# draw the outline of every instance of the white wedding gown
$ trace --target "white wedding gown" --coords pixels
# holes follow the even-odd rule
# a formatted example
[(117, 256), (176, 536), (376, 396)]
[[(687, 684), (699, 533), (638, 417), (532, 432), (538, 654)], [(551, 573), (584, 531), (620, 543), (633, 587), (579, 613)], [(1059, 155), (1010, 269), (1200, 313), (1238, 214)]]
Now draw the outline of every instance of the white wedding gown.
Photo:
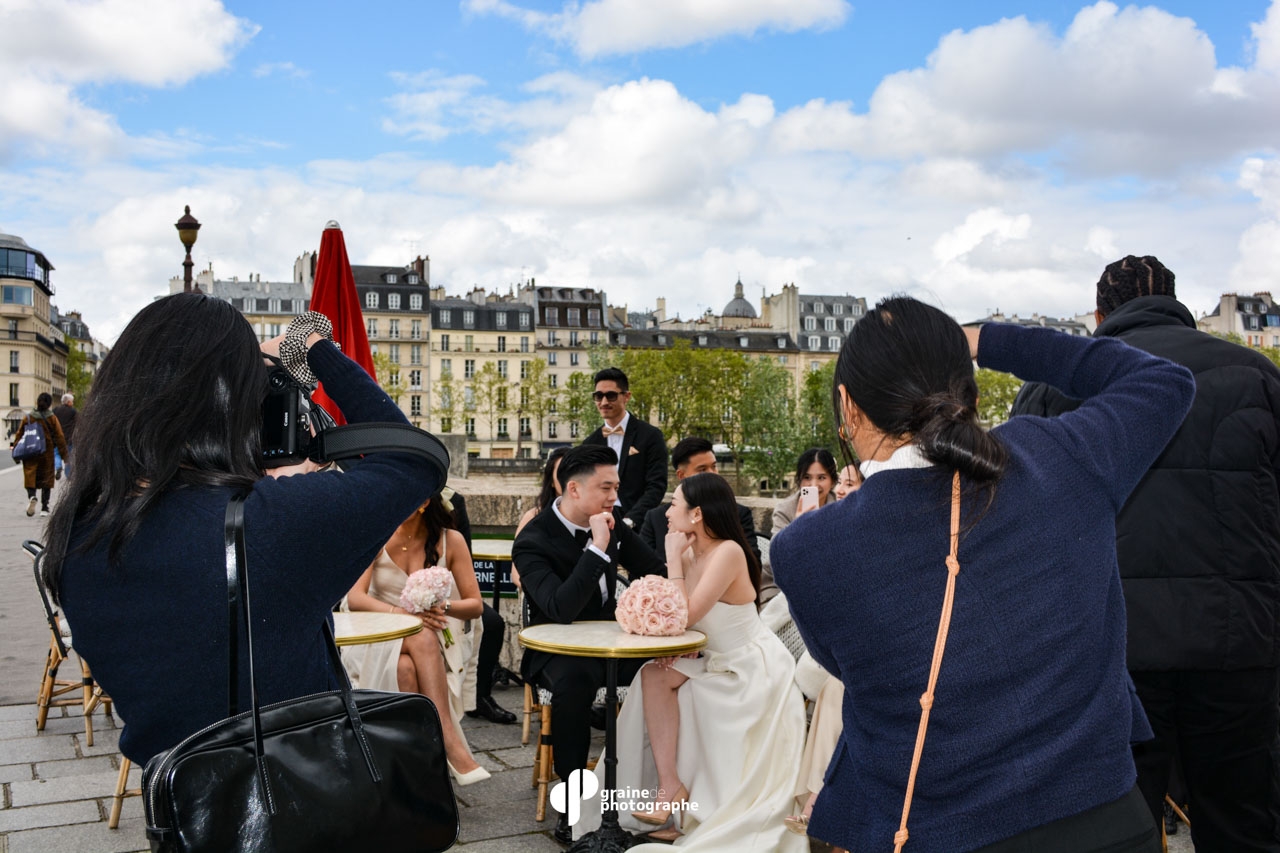
[[(683, 850), (708, 851), (808, 853), (808, 839), (787, 831), (782, 820), (793, 811), (794, 793), (805, 740), (805, 713), (802, 695), (793, 682), (795, 661), (784, 645), (760, 620), (754, 602), (737, 606), (718, 601), (694, 628), (707, 634), (708, 643), (699, 659), (679, 659), (674, 666), (689, 679), (677, 691), (680, 715), (676, 768), (696, 809), (685, 812), (682, 837), (673, 845)], [(636, 674), (617, 722), (618, 789), (657, 791), (658, 781), (644, 721), (641, 675)], [(574, 828), (576, 838), (600, 825), (600, 800), (597, 795), (582, 804), (583, 817)], [(634, 833), (656, 829), (621, 813), (620, 824)], [(657, 853), (670, 847), (657, 843), (631, 848), (642, 853)], [(601, 759), (594, 771), (603, 790), (605, 763)]]

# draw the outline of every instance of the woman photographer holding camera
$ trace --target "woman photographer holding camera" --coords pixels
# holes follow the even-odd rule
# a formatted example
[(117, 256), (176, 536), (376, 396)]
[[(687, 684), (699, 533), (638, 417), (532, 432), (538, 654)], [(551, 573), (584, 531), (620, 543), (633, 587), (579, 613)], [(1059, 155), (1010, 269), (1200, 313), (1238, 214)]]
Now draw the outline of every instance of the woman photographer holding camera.
[[(262, 355), (280, 351), (280, 338), (259, 346), (251, 326), (231, 304), (204, 295), (183, 293), (153, 302), (134, 317), (101, 367), (79, 431), (78, 472), (49, 521), (43, 581), (57, 597), (74, 632), (76, 648), (126, 720), (119, 746), (124, 755), (139, 764), (227, 714), (227, 594), (223, 535), (227, 502), (235, 493), (245, 492), (245, 537), (252, 584), (256, 680), (263, 705), (335, 688), (322, 629), (334, 604), (363, 572), (400, 522), (442, 486), (444, 474), (425, 459), (405, 454), (373, 453), (343, 474), (264, 477), (261, 431), (267, 372)], [(305, 361), (350, 422), (407, 422), (398, 408), (358, 365), (315, 332), (289, 335), (288, 346)], [(239, 696), (249, 696), (247, 649), (241, 629)]]

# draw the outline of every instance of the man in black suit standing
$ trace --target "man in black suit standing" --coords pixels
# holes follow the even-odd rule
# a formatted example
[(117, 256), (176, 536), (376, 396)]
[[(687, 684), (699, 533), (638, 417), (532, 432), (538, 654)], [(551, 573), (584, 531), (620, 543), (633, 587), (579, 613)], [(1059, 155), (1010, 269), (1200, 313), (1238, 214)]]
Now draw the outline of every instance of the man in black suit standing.
[[(678, 481), (692, 475), (707, 472), (718, 473), (718, 465), (711, 441), (698, 437), (689, 437), (678, 442), (671, 452), (671, 461)], [(671, 503), (666, 502), (648, 511), (640, 529), (640, 537), (656, 554), (665, 554), (665, 538), (669, 528), (666, 513)], [(738, 504), (738, 514), (748, 543), (755, 553), (758, 563), (761, 556), (756, 538), (753, 517), (750, 509)]]
[(661, 502), (667, 487), (666, 469), (668, 454), (664, 436), (661, 430), (629, 414), (626, 407), (631, 397), (628, 380), (624, 372), (611, 366), (600, 371), (595, 376), (594, 402), (605, 423), (583, 441), (584, 445), (608, 446), (617, 454), (620, 483), (618, 491), (619, 506), (625, 523), (637, 529), (643, 522), (646, 513)]
[[(513, 543), (512, 562), (519, 566), (530, 625), (614, 619), (618, 564), (621, 559), (632, 578), (647, 574), (665, 574), (664, 564), (627, 525), (618, 522), (613, 510), (617, 497), (619, 480), (614, 452), (606, 447), (583, 445), (569, 450), (561, 459), (557, 475), (563, 494), (526, 525)], [(604, 660), (524, 650), (521, 673), (525, 681), (551, 690), (551, 717), (554, 770), (561, 779), (586, 766), (589, 748), (591, 708), (596, 693), (606, 682)], [(629, 683), (644, 660), (622, 660), (618, 666), (619, 683)], [(556, 839), (568, 844), (572, 834), (565, 814), (561, 814), (555, 829)]]

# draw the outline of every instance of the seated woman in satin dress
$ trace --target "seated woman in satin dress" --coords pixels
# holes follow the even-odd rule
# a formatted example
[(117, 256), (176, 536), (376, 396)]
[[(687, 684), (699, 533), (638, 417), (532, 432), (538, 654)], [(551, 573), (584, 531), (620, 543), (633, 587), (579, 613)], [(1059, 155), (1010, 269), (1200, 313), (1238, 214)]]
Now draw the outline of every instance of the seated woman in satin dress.
[[(803, 853), (808, 850), (807, 840), (786, 830), (784, 820), (791, 810), (805, 736), (804, 702), (793, 680), (796, 662), (783, 644), (760, 620), (755, 603), (760, 569), (745, 541), (732, 489), (719, 474), (705, 473), (683, 479), (673, 495), (666, 543), (669, 577), (687, 595), (690, 627), (707, 635), (707, 645), (700, 655), (655, 660), (644, 666), (634, 680), (617, 723), (619, 789), (647, 792), (651, 800), (623, 804), (620, 822), (627, 829), (651, 831), (658, 840), (673, 840), (683, 850)], [(584, 818), (578, 827), (589, 830), (599, 821), (599, 798), (583, 804)], [(644, 851), (664, 849), (645, 845), (634, 849)], [(604, 761), (595, 770), (602, 778)]]
[[(489, 778), (489, 774), (474, 760), (459, 723), (461, 714), (460, 685), (470, 646), (462, 630), (465, 620), (478, 627), (483, 606), (471, 556), (462, 535), (453, 528), (452, 517), (437, 494), (403, 522), (370, 567), (362, 574), (347, 595), (347, 606), (354, 611), (408, 613), (399, 606), (400, 594), (410, 573), (431, 565), (447, 566), (454, 579), (450, 602), (419, 615), (425, 630), (401, 640), (395, 663), (396, 682), (401, 692), (419, 692), (431, 699), (446, 724), (442, 728), (450, 772), (457, 784), (466, 785)], [(366, 671), (376, 667), (374, 659), (379, 653), (373, 645), (349, 649), (348, 667), (355, 665)], [(448, 626), (456, 642), (445, 649), (442, 633)]]

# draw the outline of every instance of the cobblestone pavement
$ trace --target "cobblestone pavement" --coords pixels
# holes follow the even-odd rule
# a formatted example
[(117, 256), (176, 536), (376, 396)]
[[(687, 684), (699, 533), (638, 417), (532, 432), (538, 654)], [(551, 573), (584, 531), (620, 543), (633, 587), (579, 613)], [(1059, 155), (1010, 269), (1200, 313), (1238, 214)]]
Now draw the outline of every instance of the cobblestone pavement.
[[(0, 853), (130, 853), (147, 850), (140, 798), (127, 798), (118, 830), (106, 826), (119, 767), (117, 721), (98, 711), (94, 716), (94, 746), (87, 745), (83, 721), (74, 708), (53, 708), (44, 732), (36, 732), (34, 700), (47, 650), (48, 632), (28, 560), (21, 548), (22, 540), (42, 538), (42, 519), (26, 517), (20, 465), (0, 469)], [(520, 725), (500, 726), (467, 718), (462, 723), (479, 762), (494, 775), (490, 780), (456, 790), (461, 814), (461, 838), (456, 850), (479, 853), (557, 853), (562, 847), (551, 839), (554, 813), (542, 824), (534, 820), (536, 791), (529, 784), (538, 721), (529, 746), (520, 746)], [(494, 691), (499, 704), (519, 714), (522, 692), (514, 688)], [(1186, 829), (1170, 840), (1170, 852), (1187, 853), (1193, 849)], [(140, 772), (134, 767), (129, 786), (138, 786)], [(77, 669), (74, 660), (64, 664), (64, 673)], [(596, 736), (593, 754), (598, 752), (603, 738)]]

